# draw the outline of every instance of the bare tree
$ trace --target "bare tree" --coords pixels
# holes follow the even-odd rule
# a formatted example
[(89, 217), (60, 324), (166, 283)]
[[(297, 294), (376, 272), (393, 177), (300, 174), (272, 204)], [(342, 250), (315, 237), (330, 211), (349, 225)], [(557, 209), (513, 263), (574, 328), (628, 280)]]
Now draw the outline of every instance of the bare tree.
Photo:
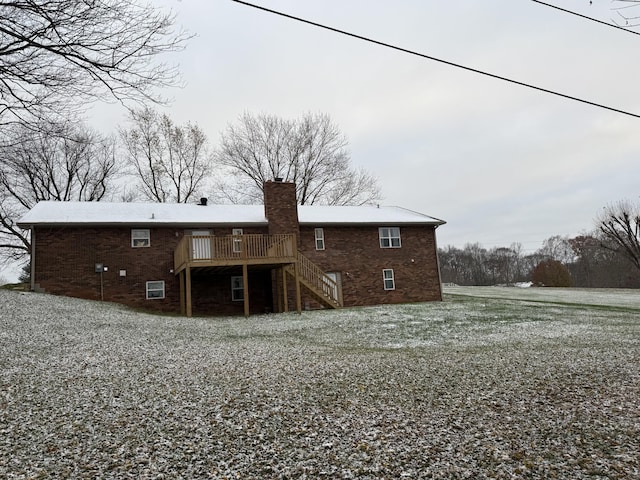
[(176, 84), (176, 70), (162, 63), (153, 63), (158, 54), (182, 49), (187, 37), (183, 32), (173, 32), (174, 17), (145, 2), (133, 0), (0, 0), (0, 125), (15, 122), (30, 122), (35, 118), (58, 116), (69, 109), (93, 99), (114, 98), (120, 101), (159, 100), (153, 88)]
[(98, 201), (111, 191), (113, 181), (118, 172), (118, 166), (114, 152), (114, 141), (86, 128), (68, 123), (40, 123), (36, 131), (23, 125), (16, 125), (11, 128), (6, 140), (0, 147), (0, 243), (0, 254), (7, 259), (19, 259), (30, 252), (29, 233), (17, 227), (16, 222), (22, 214), (42, 200), (77, 201)]
[(576, 255), (571, 245), (569, 237), (564, 237), (559, 235), (555, 235), (544, 240), (542, 248), (536, 252), (546, 259), (555, 260), (560, 262), (566, 265), (572, 263), (575, 259)]
[(246, 113), (240, 117), (237, 125), (230, 125), (222, 137), (221, 146), (216, 155), (219, 164), (228, 168), (236, 182), (219, 185), (219, 191), (234, 203), (249, 203), (261, 201), (262, 195), (262, 185), (268, 180), (279, 178), (296, 183), (298, 204), (358, 205), (372, 203), (380, 199), (380, 191), (375, 178), (365, 171), (353, 169), (347, 148), (348, 143), (346, 138), (326, 114), (307, 114), (299, 120), (291, 121), (264, 114), (256, 116)]
[(148, 107), (138, 111), (132, 111), (130, 116), (132, 127), (128, 130), (121, 130), (121, 135), (127, 156), (131, 163), (140, 185), (142, 195), (151, 201), (186, 203), (201, 195), (212, 166), (212, 157), (208, 148), (206, 134), (195, 124), (189, 123), (183, 126), (178, 126), (165, 114), (161, 115)]
[(640, 269), (640, 205), (632, 202), (623, 200), (605, 207), (596, 220), (598, 230), (603, 235), (604, 239), (602, 243), (603, 247), (621, 254), (631, 261), (636, 268)]

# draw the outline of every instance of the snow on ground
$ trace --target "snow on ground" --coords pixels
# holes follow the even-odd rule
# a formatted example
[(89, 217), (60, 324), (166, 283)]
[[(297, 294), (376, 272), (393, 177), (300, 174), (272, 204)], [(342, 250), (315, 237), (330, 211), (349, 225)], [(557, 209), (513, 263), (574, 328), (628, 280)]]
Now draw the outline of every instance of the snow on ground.
[(443, 288), (445, 293), (455, 295), (462, 295), (493, 298), (500, 298), (565, 303), (588, 305), (608, 306), (640, 308), (640, 289), (613, 289), (555, 288), (539, 287), (525, 288), (503, 287), (452, 286)]
[(31, 478), (497, 478), (640, 479), (640, 307), (614, 308), (555, 303), (449, 295), (444, 302), (235, 318), (189, 318), (143, 314), (110, 304), (0, 290), (0, 478)]

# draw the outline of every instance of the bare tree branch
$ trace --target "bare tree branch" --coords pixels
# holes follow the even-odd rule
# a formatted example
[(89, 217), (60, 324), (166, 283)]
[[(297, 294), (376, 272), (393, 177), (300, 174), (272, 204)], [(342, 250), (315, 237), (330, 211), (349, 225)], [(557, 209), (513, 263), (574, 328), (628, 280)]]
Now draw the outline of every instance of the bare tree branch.
[(613, 19), (614, 24), (625, 28), (636, 27), (640, 25), (640, 15), (634, 15), (630, 12), (636, 12), (635, 8), (640, 5), (640, 0), (612, 0), (612, 2), (615, 6), (610, 7), (616, 12), (618, 18)]
[(631, 261), (636, 268), (640, 269), (640, 205), (627, 201), (620, 201), (604, 208), (597, 220), (597, 227), (604, 239), (602, 246), (610, 250), (623, 254), (627, 259)]
[(296, 183), (298, 204), (356, 205), (375, 202), (380, 199), (380, 191), (375, 178), (363, 170), (356, 170), (351, 165), (347, 147), (347, 140), (327, 114), (307, 114), (297, 121), (291, 121), (264, 114), (256, 116), (246, 113), (240, 117), (237, 125), (230, 125), (222, 136), (222, 144), (215, 156), (219, 164), (228, 168), (236, 182), (229, 181), (220, 187), (221, 195), (235, 203), (256, 203), (261, 200), (263, 183), (277, 177)]
[(132, 165), (144, 197), (152, 201), (185, 203), (191, 201), (202, 193), (206, 186), (205, 184), (212, 170), (212, 156), (209, 150), (207, 137), (197, 125), (189, 123), (184, 126), (178, 126), (166, 115), (160, 115), (149, 107), (138, 111), (132, 111), (130, 115), (131, 128), (120, 132), (127, 158)]
[(0, 124), (31, 121), (47, 117), (52, 118), (70, 110), (79, 109), (90, 100), (111, 98), (121, 102), (161, 101), (154, 89), (177, 84), (177, 70), (155, 60), (162, 53), (181, 50), (189, 36), (173, 30), (174, 16), (151, 5), (133, 0), (0, 0)]
[(36, 131), (31, 127), (16, 125), (9, 129), (6, 142), (0, 145), (0, 241), (0, 256), (18, 259), (29, 253), (30, 243), (28, 233), (16, 226), (18, 218), (39, 201), (46, 200), (73, 201), (99, 201), (109, 193), (119, 167), (115, 155), (114, 139), (103, 137), (89, 129), (68, 123), (56, 123), (46, 122)]

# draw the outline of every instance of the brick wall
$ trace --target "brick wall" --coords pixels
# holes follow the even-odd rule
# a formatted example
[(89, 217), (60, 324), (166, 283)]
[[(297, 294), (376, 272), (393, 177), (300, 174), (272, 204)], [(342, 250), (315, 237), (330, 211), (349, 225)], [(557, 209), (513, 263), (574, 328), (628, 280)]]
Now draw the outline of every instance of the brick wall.
[[(172, 273), (174, 250), (184, 235), (192, 230), (208, 230), (204, 228), (185, 229), (181, 227), (150, 229), (150, 247), (131, 248), (131, 228), (104, 228), (40, 228), (36, 229), (35, 280), (37, 288), (49, 293), (98, 300), (111, 301), (147, 310), (179, 313), (180, 309), (179, 278)], [(209, 269), (201, 271), (197, 269), (192, 269), (192, 305), (194, 314), (243, 314), (243, 302), (231, 301), (231, 276), (242, 276), (241, 268), (231, 268), (220, 272)], [(249, 269), (249, 293), (251, 313), (263, 313), (273, 310), (270, 271)], [(146, 299), (146, 281), (165, 281), (165, 299)], [(216, 227), (209, 229), (213, 235), (231, 235), (231, 227)], [(265, 234), (267, 229), (252, 227), (243, 229), (243, 234)], [(101, 263), (109, 269), (101, 275), (95, 272), (95, 263)], [(125, 276), (120, 275), (121, 270), (125, 271)]]
[[(191, 230), (182, 227), (150, 229), (151, 246), (138, 248), (131, 247), (131, 228), (37, 228), (35, 234), (35, 281), (38, 287), (50, 293), (95, 299), (117, 302), (139, 308), (159, 311), (180, 312), (179, 279), (173, 273), (173, 253), (179, 241)], [(298, 226), (295, 202), (295, 186), (289, 183), (267, 182), (265, 186), (265, 212), (270, 218), (269, 233), (297, 233), (301, 252), (327, 272), (339, 272), (345, 306), (367, 305), (442, 300), (437, 265), (434, 228), (430, 226), (400, 226), (402, 248), (380, 249), (378, 226), (324, 226), (325, 251), (315, 251), (314, 226)], [(243, 302), (231, 302), (231, 275), (241, 275), (240, 269), (229, 268), (223, 272), (210, 269), (203, 271), (193, 269), (192, 282), (193, 312), (197, 314), (243, 314)], [(250, 313), (260, 313), (277, 310), (281, 280), (280, 270), (254, 269), (249, 274)], [(165, 281), (165, 299), (146, 300), (146, 281)], [(382, 269), (393, 269), (396, 290), (384, 290)], [(294, 282), (289, 280), (289, 309), (295, 310)], [(211, 228), (213, 235), (230, 235), (232, 226)], [(316, 308), (320, 306), (308, 295), (303, 295), (303, 307)], [(243, 228), (244, 234), (267, 233), (267, 228)], [(95, 263), (103, 263), (109, 270), (101, 275), (95, 272)], [(279, 195), (284, 191), (284, 201)]]
[(265, 215), (269, 223), (269, 234), (295, 234), (299, 242), (299, 229), (296, 194), (296, 188), (294, 183), (275, 181), (266, 181), (263, 188), (264, 194)]
[[(401, 248), (380, 248), (378, 226), (346, 227), (324, 227), (325, 250), (315, 251), (315, 228), (310, 226), (303, 226), (300, 230), (301, 243), (300, 248), (301, 252), (326, 272), (340, 272), (345, 306), (366, 305), (442, 300), (435, 245), (435, 229), (431, 226), (410, 226), (400, 227)], [(383, 269), (393, 269), (395, 281), (395, 290), (384, 290)]]
[[(151, 246), (136, 248), (131, 247), (131, 228), (63, 228), (37, 228), (35, 234), (35, 279), (36, 287), (51, 293), (98, 300), (102, 297), (107, 301), (117, 302), (140, 308), (161, 311), (179, 311), (179, 285), (177, 277), (171, 272), (173, 268), (173, 252), (183, 233), (183, 229), (150, 228)], [(146, 281), (165, 281), (165, 299), (146, 300)], [(95, 272), (95, 263), (102, 263), (109, 270), (101, 275)]]

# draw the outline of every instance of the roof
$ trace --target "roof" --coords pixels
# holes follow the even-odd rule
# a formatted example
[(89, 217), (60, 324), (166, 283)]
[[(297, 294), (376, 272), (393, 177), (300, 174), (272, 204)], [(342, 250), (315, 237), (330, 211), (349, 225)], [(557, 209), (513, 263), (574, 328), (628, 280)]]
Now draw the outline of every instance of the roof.
[[(263, 205), (209, 205), (205, 206), (193, 204), (87, 202), (72, 202), (44, 201), (39, 203), (17, 221), (20, 227), (65, 225), (66, 226), (123, 226), (127, 225), (148, 226), (178, 225), (191, 227), (232, 225), (237, 226), (264, 226), (268, 225)], [(401, 225), (442, 225), (444, 221), (400, 207), (352, 206), (314, 206), (298, 206), (299, 224), (304, 225), (382, 225), (386, 224)]]
[(403, 224), (407, 225), (412, 224), (418, 225), (422, 224), (435, 225), (440, 225), (446, 222), (411, 210), (400, 207), (392, 206), (313, 206), (298, 206), (299, 223), (305, 225), (333, 225), (372, 224), (378, 225), (389, 224), (398, 225)]

